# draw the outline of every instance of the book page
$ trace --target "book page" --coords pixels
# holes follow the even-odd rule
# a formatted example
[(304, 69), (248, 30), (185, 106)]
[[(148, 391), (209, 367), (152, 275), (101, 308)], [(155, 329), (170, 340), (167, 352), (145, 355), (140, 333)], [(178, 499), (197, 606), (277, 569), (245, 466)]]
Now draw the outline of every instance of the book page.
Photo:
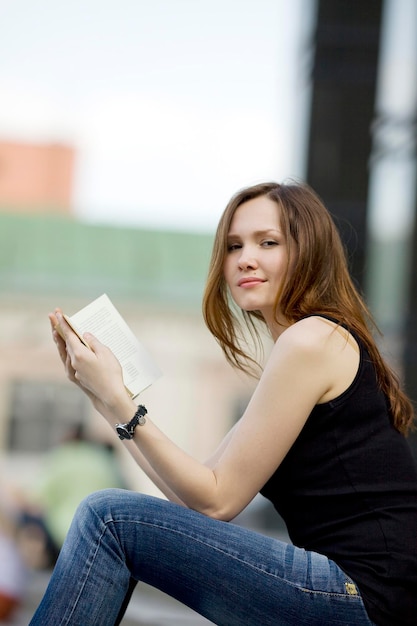
[(161, 374), (159, 368), (145, 349), (138, 340), (106, 294), (104, 294), (73, 315), (65, 317), (79, 336), (86, 332), (90, 332), (102, 343), (110, 348), (122, 366), (124, 383), (132, 398), (136, 398), (138, 394), (154, 382)]

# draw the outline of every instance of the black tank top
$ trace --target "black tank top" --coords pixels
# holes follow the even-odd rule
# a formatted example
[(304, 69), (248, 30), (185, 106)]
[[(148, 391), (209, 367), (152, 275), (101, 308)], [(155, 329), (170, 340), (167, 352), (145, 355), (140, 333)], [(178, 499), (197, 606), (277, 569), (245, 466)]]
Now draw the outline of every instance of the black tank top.
[(360, 348), (360, 363), (355, 379), (347, 390), (334, 400), (315, 406), (300, 434), (278, 469), (261, 490), (262, 494), (271, 501), (286, 523), (291, 540), (297, 546), (323, 554), (336, 562), (358, 586), (370, 619), (380, 626), (417, 626), (417, 471), (407, 440), (392, 426), (386, 399), (377, 384), (375, 370), (368, 354), (354, 333)]

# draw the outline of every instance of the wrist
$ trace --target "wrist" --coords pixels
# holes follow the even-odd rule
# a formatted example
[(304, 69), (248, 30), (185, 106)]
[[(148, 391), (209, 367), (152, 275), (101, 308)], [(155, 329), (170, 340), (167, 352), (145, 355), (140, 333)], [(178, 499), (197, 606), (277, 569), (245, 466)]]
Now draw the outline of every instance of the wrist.
[(116, 423), (115, 428), (120, 440), (129, 440), (133, 439), (135, 432), (136, 428), (142, 426), (146, 423), (146, 418), (147, 410), (144, 405), (139, 405), (136, 410), (134, 415), (129, 422), (121, 423)]
[(137, 404), (126, 391), (124, 387), (104, 400), (102, 399), (106, 412), (105, 416), (112, 426), (115, 421), (125, 421), (131, 418), (137, 408)]
[(126, 422), (130, 420), (134, 414), (137, 408), (137, 404), (126, 394), (124, 394), (117, 399), (113, 398), (111, 402), (104, 399), (93, 401), (93, 404), (96, 409), (102, 416), (112, 429), (113, 429), (116, 422)]

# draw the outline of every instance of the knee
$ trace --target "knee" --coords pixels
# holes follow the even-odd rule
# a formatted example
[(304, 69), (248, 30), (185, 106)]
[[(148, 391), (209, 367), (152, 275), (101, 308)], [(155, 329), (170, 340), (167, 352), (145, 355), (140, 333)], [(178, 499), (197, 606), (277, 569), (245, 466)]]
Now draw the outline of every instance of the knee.
[(123, 489), (111, 488), (104, 489), (94, 492), (86, 496), (79, 504), (75, 514), (75, 517), (79, 519), (86, 519), (91, 517), (100, 519), (104, 522), (112, 520), (112, 512), (120, 510), (126, 497), (129, 492)]
[[(132, 518), (136, 520), (141, 518), (151, 520), (156, 516), (164, 517), (167, 506), (175, 507), (179, 506), (159, 498), (124, 489), (110, 488), (94, 492), (83, 499), (79, 505), (75, 515), (74, 521), (77, 526), (85, 528), (91, 525), (91, 528), (105, 526), (113, 522), (119, 522), (126, 521)], [(184, 509), (179, 507), (181, 511)]]

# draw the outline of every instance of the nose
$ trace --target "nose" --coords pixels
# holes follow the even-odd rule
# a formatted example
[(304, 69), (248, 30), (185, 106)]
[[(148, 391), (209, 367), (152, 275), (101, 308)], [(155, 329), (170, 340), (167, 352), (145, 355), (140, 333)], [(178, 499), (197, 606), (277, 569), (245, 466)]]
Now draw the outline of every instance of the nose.
[(241, 248), (241, 253), (238, 260), (238, 264), (240, 269), (244, 270), (253, 269), (257, 269), (258, 265), (255, 255), (253, 254), (253, 250), (246, 248)]

